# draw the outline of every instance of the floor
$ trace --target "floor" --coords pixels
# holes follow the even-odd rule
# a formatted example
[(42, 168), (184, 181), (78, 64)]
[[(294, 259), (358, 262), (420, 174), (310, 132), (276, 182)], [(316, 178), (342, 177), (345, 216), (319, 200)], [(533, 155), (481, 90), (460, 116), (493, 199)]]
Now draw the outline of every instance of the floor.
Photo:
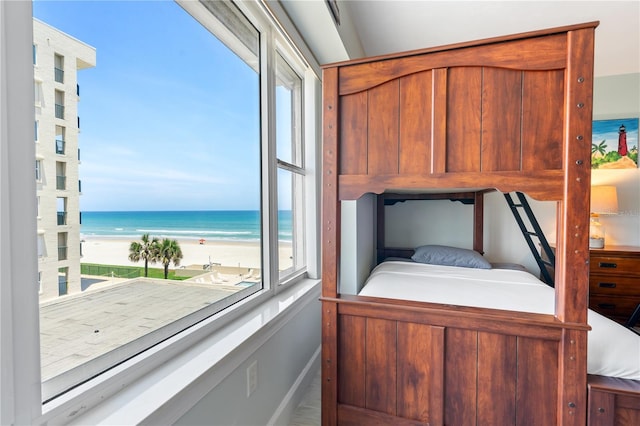
[(321, 382), (320, 371), (318, 371), (314, 379), (308, 388), (302, 400), (296, 409), (290, 421), (289, 426), (320, 426), (321, 422)]

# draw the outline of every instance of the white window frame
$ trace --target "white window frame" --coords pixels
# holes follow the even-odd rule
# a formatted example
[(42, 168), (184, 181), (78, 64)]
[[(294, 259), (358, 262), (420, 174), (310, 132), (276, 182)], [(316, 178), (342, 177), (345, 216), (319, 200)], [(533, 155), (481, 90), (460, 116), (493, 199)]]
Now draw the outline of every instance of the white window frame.
[[(278, 277), (277, 270), (265, 275), (264, 290), (240, 302), (234, 308), (221, 312), (138, 356), (123, 363), (116, 368), (43, 405), (40, 388), (38, 308), (38, 287), (23, 284), (38, 281), (36, 223), (36, 199), (32, 168), (36, 144), (23, 142), (34, 139), (34, 100), (32, 2), (0, 2), (0, 122), (0, 147), (3, 154), (0, 158), (0, 238), (0, 301), (3, 314), (0, 341), (2, 370), (12, 372), (1, 377), (2, 406), (0, 412), (0, 424), (40, 424), (48, 422), (58, 423), (72, 419), (71, 413), (79, 413), (126, 388), (130, 384), (163, 365), (169, 360), (210, 336), (222, 327), (268, 301), (289, 286), (272, 285), (268, 277)], [(315, 178), (319, 164), (317, 144), (319, 140), (319, 105), (320, 93), (317, 62), (304, 73), (305, 113), (310, 119), (305, 128), (305, 136), (313, 148), (307, 150), (307, 161), (313, 178), (306, 181), (305, 188), (308, 192), (307, 233), (312, 249), (307, 252), (307, 275), (316, 280), (319, 274), (319, 227), (317, 223), (319, 199), (319, 178)], [(238, 5), (262, 33), (261, 41), (264, 49), (268, 39), (271, 46), (282, 33), (268, 20), (269, 14), (260, 2), (242, 2)], [(263, 173), (272, 177), (270, 191), (275, 191), (275, 151), (272, 144), (263, 154)], [(271, 83), (274, 79), (272, 65), (274, 52), (263, 49), (262, 80)], [(277, 206), (263, 196), (264, 222), (277, 221)], [(261, 101), (266, 108), (273, 104), (273, 85), (261, 84)], [(272, 239), (265, 239), (264, 264), (273, 266), (269, 253), (277, 253)], [(263, 126), (261, 138), (273, 139), (271, 126)], [(273, 233), (278, 227), (263, 225)], [(309, 288), (309, 284), (301, 282), (301, 288)]]

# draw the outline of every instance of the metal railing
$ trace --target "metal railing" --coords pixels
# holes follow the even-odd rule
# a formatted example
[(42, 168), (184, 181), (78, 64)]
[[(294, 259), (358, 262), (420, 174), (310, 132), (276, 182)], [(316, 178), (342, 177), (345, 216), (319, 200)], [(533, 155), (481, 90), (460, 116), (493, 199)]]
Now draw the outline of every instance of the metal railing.
[(66, 190), (66, 176), (56, 176), (56, 189), (61, 190)]
[(67, 212), (57, 212), (57, 225), (67, 225)]
[(54, 75), (55, 81), (60, 83), (64, 83), (64, 70), (56, 67), (54, 69)]
[(68, 247), (66, 246), (59, 246), (58, 249), (58, 260), (67, 260), (67, 251)]
[(64, 109), (65, 111), (64, 105), (59, 104), (55, 104), (55, 117), (60, 119), (64, 119)]
[(65, 142), (64, 140), (56, 139), (55, 143), (56, 145), (56, 154), (65, 154)]

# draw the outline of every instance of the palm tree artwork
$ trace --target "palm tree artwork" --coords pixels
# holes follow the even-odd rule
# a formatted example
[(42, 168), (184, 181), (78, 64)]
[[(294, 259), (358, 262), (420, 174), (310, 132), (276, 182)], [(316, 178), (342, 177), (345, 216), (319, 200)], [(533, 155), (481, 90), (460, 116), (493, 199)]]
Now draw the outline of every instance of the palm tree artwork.
[(174, 263), (174, 266), (179, 266), (181, 260), (183, 256), (179, 243), (175, 240), (168, 239), (164, 238), (162, 242), (158, 244), (157, 249), (157, 255), (156, 260), (163, 264), (164, 268), (164, 278), (167, 279), (168, 277), (168, 268), (170, 263)]
[(144, 260), (144, 276), (148, 277), (148, 262), (155, 263), (156, 260), (157, 248), (159, 241), (157, 237), (150, 238), (149, 234), (143, 234), (140, 242), (136, 241), (130, 243), (128, 259), (134, 262), (139, 262), (140, 260)]
[(606, 154), (607, 145), (606, 140), (604, 140), (598, 144), (593, 143), (592, 146), (592, 154), (596, 154), (596, 153), (602, 156)]

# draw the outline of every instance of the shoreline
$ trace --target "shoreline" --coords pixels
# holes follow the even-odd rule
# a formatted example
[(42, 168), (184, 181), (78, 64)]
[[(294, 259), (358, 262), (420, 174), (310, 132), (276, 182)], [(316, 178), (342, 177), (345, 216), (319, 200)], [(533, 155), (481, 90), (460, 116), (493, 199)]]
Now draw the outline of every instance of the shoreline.
[[(200, 269), (210, 263), (216, 265), (238, 267), (261, 268), (261, 255), (260, 242), (242, 241), (205, 240), (201, 245), (198, 239), (182, 238), (175, 238), (180, 245), (183, 256), (178, 267), (171, 263), (169, 269), (196, 267)], [(130, 243), (134, 241), (140, 241), (140, 238), (134, 239), (116, 236), (82, 236), (82, 250), (81, 263), (103, 264), (123, 266), (145, 266), (143, 261), (133, 262), (128, 259)], [(291, 265), (292, 248), (289, 242), (280, 242), (279, 259), (281, 269), (285, 269)], [(163, 267), (158, 263), (149, 263), (149, 267)]]

